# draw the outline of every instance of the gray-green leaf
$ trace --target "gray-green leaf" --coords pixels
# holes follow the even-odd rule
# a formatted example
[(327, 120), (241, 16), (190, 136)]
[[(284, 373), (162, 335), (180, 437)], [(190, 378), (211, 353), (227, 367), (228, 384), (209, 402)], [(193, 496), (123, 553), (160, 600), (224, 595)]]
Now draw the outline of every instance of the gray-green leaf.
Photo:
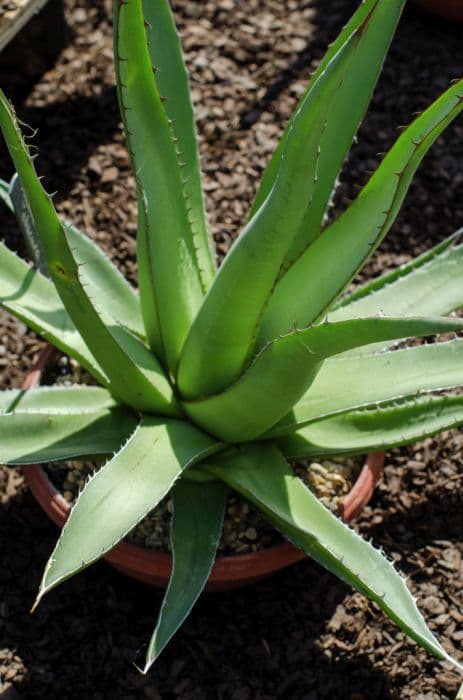
[(173, 561), (172, 575), (162, 605), (157, 625), (149, 644), (144, 672), (148, 670), (187, 617), (203, 589), (206, 583), (213, 565), (221, 532), (228, 490), (222, 482), (208, 482), (198, 483), (181, 478), (175, 485), (172, 492), (173, 504), (173, 514), (171, 530), (171, 538)]

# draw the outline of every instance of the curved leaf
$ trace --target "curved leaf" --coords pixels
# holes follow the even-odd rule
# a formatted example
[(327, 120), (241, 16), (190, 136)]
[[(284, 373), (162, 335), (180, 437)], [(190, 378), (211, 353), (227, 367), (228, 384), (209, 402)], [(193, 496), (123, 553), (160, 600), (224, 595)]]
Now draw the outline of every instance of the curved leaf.
[(185, 343), (178, 371), (178, 384), (183, 397), (190, 399), (223, 390), (239, 377), (252, 352), (261, 317), (280, 271), (282, 263), (311, 201), (316, 187), (320, 140), (339, 88), (356, 48), (357, 38), (353, 35), (331, 61), (301, 105), (293, 121), (287, 137), (279, 171), (271, 191), (265, 201), (247, 225), (227, 255), (214, 280), (194, 321)]
[[(202, 300), (203, 292), (195, 241), (188, 213), (189, 207), (185, 179), (182, 173), (182, 157), (177, 152), (175, 129), (162, 102), (162, 97), (148, 47), (142, 0), (128, 0), (114, 3), (115, 60), (120, 106), (137, 181), (139, 205), (139, 221), (138, 240), (143, 252), (137, 256), (140, 272), (139, 281), (142, 311), (147, 332), (160, 332), (161, 337), (149, 337), (150, 343), (160, 358), (166, 358), (171, 371), (175, 371), (182, 346), (189, 328)], [(161, 5), (151, 2), (154, 20)], [(158, 319), (153, 323), (153, 305)]]
[(197, 483), (181, 478), (175, 485), (172, 492), (173, 504), (173, 514), (171, 530), (171, 538), (173, 561), (172, 575), (162, 605), (157, 625), (149, 644), (144, 671), (146, 673), (187, 617), (203, 589), (206, 583), (213, 565), (221, 532), (228, 491), (222, 482)]
[[(116, 321), (138, 336), (144, 339), (144, 329), (138, 295), (117, 268), (98, 246), (75, 226), (61, 220), (68, 242), (75, 256), (83, 286), (86, 288), (90, 297), (99, 301), (100, 308)], [(18, 223), (31, 251), (35, 266), (46, 276), (50, 276), (46, 264), (39, 237), (32, 214), (19, 177), (16, 173), (11, 180), (9, 189), (11, 193), (13, 209)]]
[(427, 335), (463, 329), (463, 320), (442, 318), (412, 319), (369, 318), (352, 320), (333, 324), (328, 323), (291, 333), (276, 340), (263, 349), (243, 376), (223, 393), (190, 402), (184, 402), (184, 407), (196, 423), (226, 442), (244, 442), (258, 437), (286, 415), (306, 391), (314, 379), (324, 359), (353, 348), (380, 340), (399, 338), (409, 335)]
[(74, 358), (94, 376), (101, 383), (107, 386), (108, 380), (74, 325), (52, 283), (31, 267), (0, 242), (0, 304), (10, 313), (19, 319), (60, 350)]
[[(444, 241), (430, 251), (391, 272), (384, 275), (361, 287), (348, 297), (335, 309), (329, 315), (330, 321), (339, 321), (365, 314), (369, 315), (378, 314), (406, 316), (411, 313), (430, 314), (446, 314), (459, 308), (463, 305), (462, 277), (463, 273), (463, 245), (457, 243), (461, 236), (457, 233)], [(381, 343), (369, 348), (369, 352), (380, 350), (390, 344)]]
[(149, 351), (145, 345), (120, 326), (112, 325), (112, 321), (98, 312), (83, 286), (79, 274), (79, 268), (50, 198), (42, 188), (23, 140), (12, 109), (0, 90), (0, 125), (11, 156), (24, 188), (46, 258), (48, 268), (56, 288), (68, 313), (96, 359), (101, 365), (108, 378), (111, 392), (136, 409), (175, 415), (177, 411), (175, 399), (170, 385), (155, 357)]
[(422, 439), (463, 424), (463, 396), (447, 396), (440, 398), (419, 398), (394, 405), (378, 406), (354, 411), (322, 419), (306, 426), (280, 439), (279, 444), (286, 457), (295, 458), (340, 454), (359, 454), (367, 452), (381, 451)]
[[(463, 229), (460, 229), (433, 247), (416, 257), (362, 284), (337, 302), (330, 313), (330, 319), (339, 314), (340, 318), (345, 313), (344, 308), (361, 302), (361, 308), (368, 308), (368, 314), (380, 313), (383, 307), (376, 303), (375, 294), (380, 292), (389, 302), (399, 306), (409, 303), (409, 296), (413, 296), (413, 305), (422, 300), (424, 276), (438, 279), (438, 294), (445, 294), (446, 289), (442, 282), (441, 278), (452, 272), (452, 268), (458, 267), (462, 253), (463, 246), (461, 242)], [(405, 284), (407, 291), (404, 299), (395, 284)], [(447, 313), (457, 307), (448, 307), (444, 301), (445, 309), (433, 313)], [(435, 295), (430, 299), (431, 303)]]
[(0, 463), (12, 465), (23, 465), (72, 459), (86, 455), (107, 455), (118, 449), (136, 425), (137, 421), (135, 415), (121, 405), (105, 409), (96, 409), (78, 410), (68, 406), (66, 410), (63, 406), (60, 412), (43, 410), (24, 409), (0, 415)]
[(459, 668), (459, 664), (447, 654), (427, 627), (403, 578), (383, 555), (329, 511), (291, 471), (277, 450), (271, 446), (248, 446), (240, 450), (216, 458), (213, 466), (208, 465), (205, 469), (231, 486), (253, 503), (269, 518), (284, 535), (316, 561), (350, 585), (370, 598), (405, 632), (420, 645), (441, 659), (446, 659)]
[(183, 179), (187, 181), (184, 188), (184, 195), (188, 202), (189, 215), (196, 252), (199, 270), (205, 290), (209, 287), (216, 272), (216, 267), (213, 243), (208, 233), (202, 192), (200, 164), (194, 114), (189, 88), (187, 72), (178, 35), (169, 5), (168, 0), (160, 0), (153, 2), (143, 0), (143, 9), (146, 25), (146, 32), (152, 65), (157, 69), (156, 80), (166, 113), (171, 123), (171, 127), (183, 165)]
[(323, 317), (352, 278), (382, 240), (394, 222), (415, 172), (425, 154), (444, 129), (463, 109), (463, 81), (458, 81), (438, 99), (403, 132), (352, 205), (307, 249), (278, 282), (263, 317), (258, 345), (259, 346), (296, 326), (305, 326)]
[(455, 340), (449, 342), (437, 343), (390, 352), (353, 357), (335, 358), (324, 363), (309, 389), (288, 415), (266, 433), (266, 437), (277, 437), (285, 435), (323, 417), (406, 397), (414, 398), (421, 393), (441, 390), (463, 385), (463, 340)]
[(59, 540), (45, 570), (36, 604), (45, 593), (63, 581), (100, 558), (123, 538), (169, 491), (184, 469), (204, 457), (211, 454), (219, 448), (216, 442), (189, 424), (174, 420), (164, 422), (145, 415), (127, 442), (116, 455), (99, 470), (82, 491), (63, 529)]
[(300, 105), (312, 88), (315, 83), (324, 71), (328, 64), (354, 33), (358, 32), (359, 26), (364, 24), (366, 19), (372, 8), (375, 4), (376, 0), (364, 0), (353, 15), (335, 40), (329, 45), (328, 49), (311, 77), (305, 92), (294, 114), (289, 121), (282, 138), (269, 163), (265, 171), (254, 201), (251, 210), (252, 217), (265, 200), (273, 186), (277, 175), (285, 143), (295, 115)]
[[(321, 232), (321, 225), (341, 168), (369, 102), (380, 72), (384, 59), (402, 10), (405, 4), (404, 0), (391, 0), (384, 2), (377, 0), (367, 0), (356, 13), (336, 45), (338, 49), (353, 39), (355, 40), (355, 49), (344, 69), (337, 94), (325, 119), (325, 127), (321, 137), (319, 155), (317, 163), (317, 178), (312, 200), (308, 207), (285, 262), (285, 266), (289, 266)], [(307, 89), (309, 93), (322, 70), (320, 66)], [(262, 187), (267, 190), (269, 176), (264, 176)], [(270, 173), (275, 169), (273, 162), (270, 167)], [(328, 52), (332, 57), (334, 47)], [(263, 196), (259, 192), (258, 201)], [(292, 121), (298, 118), (296, 113)], [(285, 132), (284, 140), (288, 137)]]
[(80, 385), (64, 386), (54, 385), (56, 386), (42, 386), (28, 390), (18, 389), (5, 390), (0, 392), (0, 413), (22, 412), (47, 413), (92, 412), (115, 407), (117, 403), (108, 391), (100, 387)]

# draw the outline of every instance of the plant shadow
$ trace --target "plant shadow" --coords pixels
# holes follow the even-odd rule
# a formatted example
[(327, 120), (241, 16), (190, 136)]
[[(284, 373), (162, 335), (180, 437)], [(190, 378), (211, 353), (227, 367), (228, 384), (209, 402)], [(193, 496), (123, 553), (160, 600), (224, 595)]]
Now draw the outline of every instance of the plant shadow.
[(162, 597), (162, 593), (126, 578), (100, 562), (50, 593), (32, 616), (28, 613), (38, 587), (41, 571), (53, 547), (57, 533), (28, 493), (21, 493), (0, 506), (0, 535), (3, 565), (0, 580), (3, 621), (0, 634), (1, 647), (11, 649), (28, 669), (27, 676), (14, 684), (15, 689), (23, 698), (98, 698), (161, 697), (223, 698), (318, 698), (328, 691), (341, 700), (362, 697), (365, 687), (377, 700), (396, 700), (387, 675), (372, 666), (368, 658), (341, 653), (335, 655), (324, 652), (319, 642), (338, 606), (346, 596), (347, 588), (312, 562), (302, 562), (253, 587), (231, 592), (203, 596), (185, 624), (147, 676), (140, 675), (131, 662), (142, 665), (144, 653)]

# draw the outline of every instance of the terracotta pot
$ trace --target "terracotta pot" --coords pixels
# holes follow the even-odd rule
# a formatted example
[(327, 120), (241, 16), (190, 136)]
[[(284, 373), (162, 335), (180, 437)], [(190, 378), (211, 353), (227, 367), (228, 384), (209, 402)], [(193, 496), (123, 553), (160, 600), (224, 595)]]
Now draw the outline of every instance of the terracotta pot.
[(463, 0), (414, 0), (415, 3), (428, 11), (450, 20), (463, 21)]
[[(259, 552), (233, 556), (221, 556), (216, 559), (206, 586), (206, 591), (223, 591), (239, 588), (256, 582), (306, 557), (302, 551), (287, 543), (283, 543)], [(155, 552), (123, 541), (103, 557), (118, 570), (140, 581), (158, 587), (166, 587), (170, 576), (172, 561), (171, 554)], [(42, 467), (37, 464), (23, 468), (25, 479), (34, 496), (44, 511), (59, 527), (63, 526), (70, 512), (70, 506), (61, 494), (55, 489)], [(367, 459), (358, 479), (344, 501), (341, 515), (346, 520), (354, 519), (371, 497), (376, 484), (382, 474), (384, 462), (384, 453), (372, 453)], [(56, 351), (49, 345), (40, 356), (36, 364), (24, 382), (23, 388), (28, 389), (39, 384), (43, 368), (53, 360)]]

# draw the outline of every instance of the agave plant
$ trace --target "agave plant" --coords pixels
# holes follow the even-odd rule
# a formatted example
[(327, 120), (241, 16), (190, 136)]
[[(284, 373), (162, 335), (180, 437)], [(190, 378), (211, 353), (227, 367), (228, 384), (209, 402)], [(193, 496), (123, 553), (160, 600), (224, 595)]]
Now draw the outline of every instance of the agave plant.
[(60, 219), (39, 180), (13, 111), (3, 93), (0, 98), (0, 126), (21, 184), (24, 202), (11, 201), (4, 182), (1, 191), (42, 254), (40, 269), (31, 267), (2, 244), (0, 256), (0, 293), (2, 306), (88, 370), (101, 386), (44, 387), (27, 391), (11, 390), (0, 393), (0, 461), (14, 466), (100, 455), (108, 458), (80, 494), (45, 570), (38, 598), (109, 551), (171, 490), (174, 506), (171, 534), (174, 559), (172, 575), (146, 657), (146, 671), (187, 616), (205, 584), (216, 554), (228, 491), (232, 488), (251, 502), (291, 541), (322, 565), (377, 603), (410, 637), (441, 659), (450, 658), (426, 625), (405, 582), (387, 558), (326, 509), (292, 471), (290, 460), (380, 450), (410, 442), (463, 423), (463, 396), (441, 393), (463, 383), (463, 339), (396, 349), (398, 340), (463, 330), (463, 320), (445, 316), (462, 305), (463, 245), (453, 236), (410, 263), (346, 294), (345, 289), (390, 229), (421, 159), (442, 131), (463, 109), (463, 81), (455, 83), (403, 132), (355, 200), (333, 223), (327, 224), (326, 214), (339, 172), (367, 106), (405, 0), (365, 0), (329, 50), (313, 76), (267, 168), (244, 229), (217, 270), (204, 212), (197, 143), (186, 71), (168, 0), (123, 0), (114, 5), (114, 49), (119, 103), (136, 179), (138, 202), (137, 260), (139, 293), (130, 287), (110, 261), (82, 232)]

